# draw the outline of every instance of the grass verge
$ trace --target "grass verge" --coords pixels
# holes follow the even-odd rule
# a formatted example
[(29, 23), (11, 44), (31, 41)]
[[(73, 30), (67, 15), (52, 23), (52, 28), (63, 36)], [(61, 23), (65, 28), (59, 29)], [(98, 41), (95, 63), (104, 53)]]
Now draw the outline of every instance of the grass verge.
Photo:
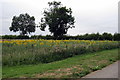
[(118, 60), (118, 49), (115, 49), (111, 50), (106, 50), (98, 52), (82, 54), (83, 55), (79, 55), (69, 58), (68, 58), (64, 60), (54, 62), (45, 64), (28, 65), (14, 66), (11, 67), (3, 66), (2, 71), (3, 69), (2, 73), (2, 77), (5, 78), (21, 78), (25, 77), (34, 78), (32, 77), (37, 78), (76, 78), (84, 76), (89, 73), (103, 68), (104, 67)]

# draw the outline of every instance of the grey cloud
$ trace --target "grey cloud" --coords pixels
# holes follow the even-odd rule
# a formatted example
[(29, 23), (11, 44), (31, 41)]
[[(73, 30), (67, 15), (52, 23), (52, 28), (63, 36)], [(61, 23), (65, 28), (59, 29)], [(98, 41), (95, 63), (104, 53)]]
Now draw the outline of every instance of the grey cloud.
[[(108, 5), (107, 8), (103, 8), (102, 5), (97, 8), (99, 9), (95, 8), (93, 7), (95, 6), (90, 5), (86, 7), (86, 5), (82, 5), (84, 6), (82, 8), (81, 6), (82, 4), (82, 0), (80, 0), (81, 2), (81, 3), (75, 1), (67, 0), (66, 1), (62, 0), (61, 0), (63, 4), (64, 5), (68, 7), (71, 7), (73, 11), (73, 16), (74, 14), (76, 22), (75, 25), (76, 27), (72, 29), (69, 29), (68, 34), (70, 35), (74, 35), (88, 33), (99, 32), (101, 33), (105, 31), (105, 32), (109, 32), (114, 33), (118, 31), (117, 18), (118, 18), (117, 7), (113, 6), (111, 7), (112, 6), (108, 7)], [(14, 33), (9, 31), (9, 29), (12, 19), (12, 17), (16, 15), (16, 16), (22, 13), (26, 13), (26, 12), (30, 14), (31, 15), (35, 16), (37, 24), (40, 20), (41, 16), (41, 12), (43, 11), (43, 7), (46, 8), (46, 5), (45, 6), (43, 5), (41, 7), (41, 3), (37, 3), (36, 1), (37, 5), (35, 6), (32, 5), (31, 8), (29, 3), (28, 3), (29, 5), (26, 5), (26, 9), (25, 6), (25, 2), (23, 6), (20, 2), (19, 6), (17, 6), (17, 4), (10, 3), (5, 2), (3, 3), (2, 4), (2, 19), (0, 16), (0, 20), (2, 20), (2, 33), (5, 34), (20, 34), (18, 33)], [(34, 35), (35, 34), (41, 34), (43, 35), (50, 34), (50, 32), (48, 30), (44, 32), (39, 30), (38, 28), (35, 33), (31, 33)], [(49, 0), (45, 1), (44, 0), (44, 4), (47, 4), (48, 1), (51, 1)], [(110, 4), (109, 5), (112, 4), (113, 0), (110, 0)], [(93, 4), (96, 6), (98, 6), (95, 3)], [(90, 7), (92, 6), (92, 8), (88, 8)], [(92, 1), (91, 4), (93, 3)], [(37, 1), (39, 0), (35, 0)], [(85, 2), (83, 3), (85, 4)], [(117, 6), (117, 2), (116, 5)], [(105, 4), (107, 5), (109, 4)], [(42, 8), (39, 8), (40, 7)]]

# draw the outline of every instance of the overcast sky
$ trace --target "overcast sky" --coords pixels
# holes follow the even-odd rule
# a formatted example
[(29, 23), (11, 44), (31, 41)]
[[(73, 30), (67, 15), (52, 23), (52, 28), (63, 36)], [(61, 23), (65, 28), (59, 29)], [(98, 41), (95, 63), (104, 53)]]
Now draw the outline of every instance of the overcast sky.
[[(75, 18), (75, 28), (71, 29), (69, 29), (67, 34), (70, 35), (75, 35), (89, 33), (97, 33), (97, 32), (101, 33), (106, 32), (113, 33), (118, 32), (118, 3), (120, 0), (55, 0), (57, 1), (61, 1), (62, 4), (68, 8), (72, 8), (73, 14), (73, 15)], [(13, 16), (19, 16), (19, 14), (23, 13), (27, 13), (31, 16), (34, 16), (36, 21), (36, 24), (38, 24), (42, 16), (42, 12), (43, 12), (45, 8), (48, 8), (48, 2), (52, 1), (54, 0), (0, 0), (0, 24), (1, 22), (0, 26), (2, 29), (2, 33), (0, 33), (0, 35), (3, 34), (3, 35), (7, 34), (11, 35), (11, 34), (15, 35), (16, 34), (18, 35), (19, 33), (10, 32), (9, 29), (10, 26), (12, 21)], [(47, 28), (46, 31), (40, 31), (39, 27), (34, 34), (33, 32), (32, 35), (36, 34), (39, 35), (39, 34), (43, 35), (50, 34), (50, 33)]]

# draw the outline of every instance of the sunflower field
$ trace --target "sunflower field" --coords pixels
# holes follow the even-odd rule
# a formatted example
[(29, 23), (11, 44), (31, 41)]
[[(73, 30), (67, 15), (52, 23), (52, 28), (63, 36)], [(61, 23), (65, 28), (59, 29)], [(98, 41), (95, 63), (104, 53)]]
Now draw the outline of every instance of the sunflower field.
[(44, 40), (40, 39), (42, 40), (2, 40), (1, 39), (0, 44), (2, 44), (2, 60), (3, 66), (11, 66), (27, 64), (32, 64), (43, 63), (47, 63), (60, 60), (77, 55), (78, 55), (86, 53), (94, 52), (98, 51), (111, 49), (118, 48), (119, 46), (118, 41), (101, 41), (85, 40)]

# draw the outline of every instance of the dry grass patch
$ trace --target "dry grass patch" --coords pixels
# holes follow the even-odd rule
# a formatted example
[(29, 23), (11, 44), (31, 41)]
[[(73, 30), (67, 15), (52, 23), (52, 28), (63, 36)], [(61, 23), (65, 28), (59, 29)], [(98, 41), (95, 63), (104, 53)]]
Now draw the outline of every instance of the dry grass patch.
[(80, 66), (81, 65), (76, 65), (78, 66), (74, 66), (70, 68), (63, 68), (55, 70), (50, 70), (44, 73), (39, 74), (35, 74), (34, 77), (37, 78), (47, 78), (51, 77), (56, 78), (60, 78), (66, 76), (72, 75), (74, 73), (78, 73), (83, 70)]

